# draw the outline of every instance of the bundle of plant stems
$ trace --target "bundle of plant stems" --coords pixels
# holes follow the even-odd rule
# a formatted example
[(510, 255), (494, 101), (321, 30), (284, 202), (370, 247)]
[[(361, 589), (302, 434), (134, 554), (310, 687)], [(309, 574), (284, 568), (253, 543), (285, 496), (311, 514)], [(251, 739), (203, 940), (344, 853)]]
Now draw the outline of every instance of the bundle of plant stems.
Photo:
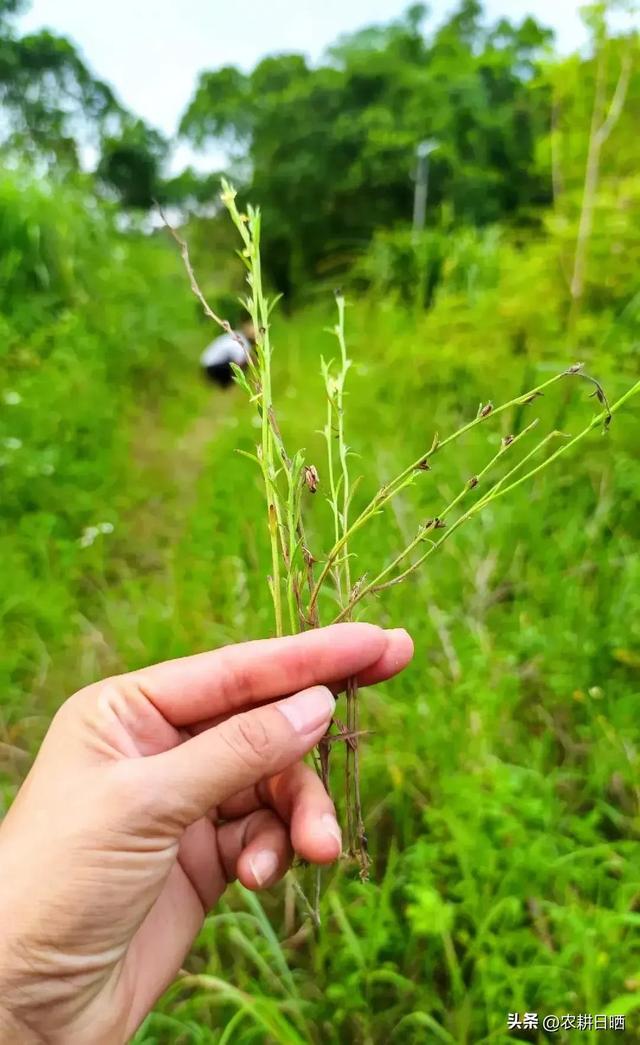
[[(276, 636), (293, 633), (331, 623), (349, 621), (364, 601), (402, 583), (425, 565), (459, 529), (490, 505), (513, 492), (570, 452), (598, 426), (607, 430), (616, 411), (640, 390), (640, 380), (615, 403), (610, 405), (600, 383), (584, 373), (582, 364), (572, 365), (531, 390), (498, 406), (487, 402), (465, 425), (443, 439), (436, 435), (430, 446), (385, 485), (357, 512), (352, 509), (358, 483), (351, 476), (351, 454), (346, 435), (345, 392), (350, 368), (345, 327), (345, 299), (337, 293), (337, 319), (334, 330), (338, 350), (336, 360), (321, 363), (326, 396), (326, 418), (323, 431), (327, 465), (322, 470), (322, 488), (330, 505), (334, 544), (320, 556), (308, 547), (303, 510), (305, 490), (315, 494), (321, 482), (317, 467), (306, 461), (302, 449), (290, 454), (283, 439), (273, 399), (271, 317), (276, 300), (269, 300), (264, 290), (260, 252), (261, 212), (250, 206), (245, 214), (238, 209), (235, 190), (224, 180), (221, 198), (241, 238), (240, 256), (246, 269), (248, 294), (242, 302), (256, 330), (256, 350), (246, 369), (233, 365), (236, 380), (254, 403), (260, 419), (260, 439), (255, 454), (246, 454), (259, 468), (264, 486), (271, 561), (268, 582), (274, 609)], [(536, 437), (537, 419), (533, 419), (519, 434), (506, 436), (482, 469), (467, 479), (455, 497), (434, 516), (418, 525), (412, 539), (372, 577), (356, 575), (351, 549), (353, 539), (400, 494), (431, 471), (431, 460), (472, 430), (513, 409), (528, 406), (554, 386), (574, 377), (588, 381), (602, 410), (573, 438), (556, 431)], [(337, 744), (344, 747), (344, 796), (346, 855), (357, 862), (362, 879), (368, 878), (370, 865), (360, 792), (359, 750), (361, 735), (357, 679), (347, 681), (344, 716), (337, 716), (315, 755), (316, 768), (330, 792), (332, 754)], [(230, 325), (210, 308), (199, 286), (190, 261), (188, 245), (175, 230), (168, 226), (180, 247), (192, 288), (207, 316), (232, 335)], [(317, 903), (310, 907), (317, 919)], [(531, 436), (534, 446), (525, 449)], [(500, 465), (501, 476), (493, 478)]]

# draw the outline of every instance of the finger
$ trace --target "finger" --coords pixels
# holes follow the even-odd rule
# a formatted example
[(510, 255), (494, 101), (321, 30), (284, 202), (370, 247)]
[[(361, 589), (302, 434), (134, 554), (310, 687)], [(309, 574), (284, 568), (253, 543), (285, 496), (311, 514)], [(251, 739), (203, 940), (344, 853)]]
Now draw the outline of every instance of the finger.
[(197, 894), (205, 913), (213, 908), (226, 888), (228, 881), (218, 844), (217, 827), (208, 819), (203, 817), (187, 827), (180, 840), (178, 852), (178, 862)]
[(299, 761), (310, 751), (326, 732), (335, 707), (335, 699), (326, 687), (314, 687), (279, 702), (242, 713), (168, 751), (141, 759), (133, 771), (141, 774), (147, 794), (151, 794), (159, 814), (177, 818), (185, 827), (234, 794), (280, 772)]
[(317, 773), (306, 763), (298, 763), (288, 770), (270, 779), (264, 788), (270, 795), (272, 805), (282, 820), (290, 824), (291, 840), (295, 851), (301, 858), (317, 864), (328, 864), (337, 859), (342, 852), (342, 835), (337, 820), (334, 805)]
[(338, 858), (342, 849), (342, 834), (336, 818), (335, 808), (320, 778), (312, 767), (300, 762), (283, 772), (234, 796), (220, 806), (218, 812), (222, 819), (241, 817), (268, 804), (282, 821), (290, 825), (292, 845), (302, 859), (321, 864), (329, 863)]
[[(414, 653), (414, 643), (407, 631), (403, 629), (393, 629), (385, 632), (387, 643), (379, 658), (372, 664), (363, 669), (357, 676), (359, 685), (364, 686), (374, 685), (388, 680), (400, 673), (412, 660)], [(343, 691), (347, 682), (343, 680), (336, 688), (330, 687), (336, 692)]]
[(185, 726), (249, 705), (278, 698), (286, 694), (322, 683), (327, 684), (362, 673), (381, 659), (387, 647), (387, 634), (381, 629), (370, 624), (351, 623), (331, 626), (284, 638), (255, 641), (150, 667), (129, 677), (144, 693), (151, 703), (175, 726)]
[[(378, 684), (393, 677), (402, 671), (412, 659), (414, 651), (414, 643), (404, 628), (385, 632), (386, 640), (386, 645), (381, 656), (372, 664), (357, 674), (359, 686), (366, 686)], [(233, 709), (214, 716), (188, 727), (191, 735), (211, 728), (233, 714)], [(346, 687), (346, 678), (330, 685), (331, 690), (336, 694), (342, 692)]]
[(240, 820), (231, 822), (218, 829), (218, 845), (228, 882), (238, 878), (245, 887), (252, 890), (262, 889), (273, 885), (285, 875), (290, 866), (293, 854), (286, 825), (272, 811), (263, 809)]

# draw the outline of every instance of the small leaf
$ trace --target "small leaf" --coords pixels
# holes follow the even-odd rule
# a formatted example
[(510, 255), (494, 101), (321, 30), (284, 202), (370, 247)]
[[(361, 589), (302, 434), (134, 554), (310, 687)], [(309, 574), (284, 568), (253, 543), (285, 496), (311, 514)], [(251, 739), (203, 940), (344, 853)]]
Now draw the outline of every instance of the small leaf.
[(248, 383), (244, 370), (237, 364), (231, 361), (230, 366), (236, 382), (251, 398), (252, 395), (252, 391)]
[(240, 449), (236, 449), (235, 452), (240, 455), (250, 460), (255, 463), (261, 468), (261, 463), (258, 457), (254, 454), (248, 451)]
[(270, 316), (272, 312), (283, 298), (283, 294), (281, 293), (275, 295), (268, 303), (268, 315)]

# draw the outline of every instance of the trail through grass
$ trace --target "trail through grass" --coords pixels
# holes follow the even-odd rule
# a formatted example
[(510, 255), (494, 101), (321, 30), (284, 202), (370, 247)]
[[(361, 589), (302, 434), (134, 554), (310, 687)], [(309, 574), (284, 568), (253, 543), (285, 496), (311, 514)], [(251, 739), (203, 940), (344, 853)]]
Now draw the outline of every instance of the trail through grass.
[[(391, 592), (370, 607), (372, 620), (409, 627), (417, 642), (416, 662), (403, 679), (363, 697), (364, 726), (372, 731), (363, 751), (364, 802), (374, 861), (373, 882), (363, 887), (346, 867), (328, 875), (320, 935), (304, 931), (287, 943), (286, 914), (278, 891), (259, 902), (236, 890), (205, 928), (188, 964), (191, 977), (175, 986), (139, 1035), (139, 1041), (218, 1041), (228, 1024), (239, 1042), (263, 1041), (452, 1042), (519, 1041), (505, 1031), (507, 1011), (572, 1012), (628, 1011), (628, 1027), (636, 1026), (636, 896), (640, 894), (635, 725), (640, 639), (638, 628), (637, 465), (632, 450), (634, 415), (618, 418), (609, 439), (595, 436), (585, 457), (571, 459), (563, 474), (549, 475), (451, 542), (442, 561), (403, 593)], [(207, 452), (190, 516), (182, 520), (166, 571), (143, 584), (136, 657), (183, 653), (221, 642), (270, 633), (271, 610), (264, 575), (268, 552), (258, 480), (235, 448), (251, 449), (257, 437), (246, 405), (235, 396)], [(530, 373), (501, 377), (470, 357), (440, 377), (419, 355), (414, 369), (398, 368), (389, 382), (389, 344), (405, 346), (427, 336), (410, 315), (354, 313), (358, 390), (350, 404), (353, 446), (371, 457), (380, 482), (398, 460), (412, 459), (437, 428), (443, 433), (476, 412), (478, 404), (530, 379)], [(330, 351), (321, 316), (310, 313), (278, 327), (278, 391), (283, 426), (314, 460), (324, 405), (316, 378), (320, 353)], [(493, 434), (465, 442), (459, 460), (447, 470), (436, 469), (357, 552), (364, 571), (369, 557), (391, 556), (419, 515), (430, 516), (474, 470), (490, 444), (523, 423), (516, 412)], [(590, 403), (580, 394), (570, 401), (542, 401), (538, 408), (571, 432), (590, 416)], [(331, 523), (319, 500), (312, 536), (315, 549), (329, 546)], [(266, 935), (255, 920), (256, 903), (276, 930)], [(294, 994), (272, 974), (281, 966), (296, 985)], [(130, 607), (139, 603), (140, 591), (129, 588)], [(614, 394), (625, 378), (609, 374)], [(161, 1015), (179, 1021), (172, 1032)], [(221, 990), (229, 978), (237, 990)]]
[[(608, 440), (595, 435), (585, 456), (571, 459), (562, 473), (546, 476), (451, 541), (441, 561), (402, 592), (390, 591), (368, 608), (367, 616), (388, 626), (406, 626), (416, 639), (416, 662), (401, 680), (363, 695), (363, 727), (371, 731), (362, 754), (364, 806), (373, 859), (373, 881), (364, 887), (347, 867), (327, 873), (320, 934), (290, 933), (282, 890), (257, 899), (234, 889), (206, 925), (180, 979), (137, 1035), (138, 1042), (363, 1042), (504, 1042), (521, 1040), (506, 1033), (507, 1012), (624, 1012), (634, 1035), (640, 966), (637, 944), (640, 849), (637, 739), (640, 649), (639, 469), (636, 454), (637, 413), (617, 417)], [(23, 699), (6, 710), (4, 742), (15, 749), (11, 791), (50, 712), (71, 690), (105, 674), (271, 632), (271, 609), (265, 578), (268, 549), (259, 483), (249, 463), (234, 452), (256, 445), (251, 409), (234, 391), (226, 397), (199, 382), (196, 335), (191, 335), (161, 383), (138, 394), (119, 420), (125, 452), (110, 461), (109, 503), (94, 502), (95, 520), (110, 512), (116, 527), (82, 551), (54, 638), (42, 637), (43, 659), (20, 683)], [(478, 403), (498, 399), (571, 362), (563, 357), (517, 360), (503, 373), (480, 348), (437, 359), (428, 319), (395, 309), (363, 305), (349, 314), (355, 363), (350, 411), (352, 445), (367, 461), (373, 491), (401, 463), (478, 411)], [(276, 326), (278, 398), (283, 428), (318, 461), (325, 406), (318, 377), (320, 355), (332, 351), (324, 314), (310, 311)], [(355, 551), (362, 572), (370, 561), (390, 560), (417, 519), (434, 516), (508, 431), (519, 431), (524, 420), (517, 413), (465, 443), (456, 462), (432, 472)], [(591, 415), (592, 404), (580, 393), (567, 405), (550, 397), (535, 406), (564, 429), (575, 432)], [(318, 554), (331, 543), (331, 518), (319, 495), (314, 505), (311, 539)], [(624, 390), (628, 379), (614, 367), (602, 376), (612, 397)], [(65, 576), (51, 555), (45, 594)], [(29, 652), (40, 625), (30, 617)]]

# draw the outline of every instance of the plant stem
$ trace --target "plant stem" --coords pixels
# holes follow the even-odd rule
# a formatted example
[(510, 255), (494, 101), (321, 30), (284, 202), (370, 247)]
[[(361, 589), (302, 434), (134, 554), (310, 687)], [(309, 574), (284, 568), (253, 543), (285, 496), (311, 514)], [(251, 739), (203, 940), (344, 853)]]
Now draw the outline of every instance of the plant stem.
[(516, 406), (525, 405), (567, 376), (578, 375), (577, 365), (525, 393), (486, 413), (482, 412), (473, 420), (463, 426), (447, 438), (441, 441), (436, 437), (430, 450), (422, 455), (375, 495), (329, 552), (311, 595), (310, 610), (314, 608), (325, 580), (337, 559), (355, 533), (373, 517), (378, 514), (387, 503), (403, 489), (412, 483), (416, 475), (425, 470), (434, 455), (492, 417), (496, 416)]
[(362, 588), (358, 597), (358, 601), (372, 591), (378, 590), (382, 581), (423, 542), (427, 539), (427, 534), (435, 531), (460, 502), (476, 487), (502, 457), (537, 426), (539, 420), (534, 420), (531, 424), (509, 442), (502, 445), (499, 451), (479, 473), (467, 482), (459, 494), (442, 511), (438, 517), (421, 528), (416, 536), (408, 546), (386, 567), (379, 574), (366, 588)]
[[(352, 599), (348, 608), (350, 614), (356, 604), (369, 595), (377, 593), (400, 584), (419, 569), (462, 526), (490, 504), (511, 492), (543, 471), (561, 456), (569, 451), (596, 428), (605, 423), (628, 401), (640, 391), (640, 380), (617, 401), (617, 402), (595, 417), (579, 434), (572, 438), (540, 464), (513, 482), (508, 482), (516, 474), (553, 439), (563, 435), (558, 432), (550, 433), (536, 445), (532, 451), (494, 485), (490, 491), (455, 521), (438, 542), (433, 542), (428, 551), (402, 573), (386, 583), (378, 583), (382, 577), (389, 573), (389, 567), (372, 582), (358, 591)], [(334, 623), (345, 619), (343, 610)], [(451, 509), (461, 498), (457, 497), (447, 510)], [(485, 472), (490, 468), (497, 458), (486, 467)], [(403, 559), (406, 555), (406, 550), (398, 559)], [(412, 542), (413, 549), (418, 542)]]
[(548, 458), (540, 465), (509, 486), (505, 487), (495, 494), (491, 499), (494, 500), (505, 495), (544, 470), (561, 456), (569, 451), (596, 428), (605, 423), (633, 397), (640, 392), (640, 381), (638, 381), (618, 400), (606, 411), (601, 413), (592, 420), (589, 425)]
[[(336, 296), (338, 311), (338, 321), (335, 332), (340, 347), (341, 363), (341, 369), (337, 380), (336, 403), (338, 450), (341, 472), (342, 498), (341, 526), (343, 535), (348, 535), (349, 523), (348, 518), (351, 492), (348, 462), (348, 449), (345, 438), (344, 403), (344, 393), (346, 380), (351, 364), (347, 357), (345, 330), (345, 298), (340, 294)], [(344, 556), (344, 564), (343, 568), (345, 587), (348, 593), (351, 587), (350, 572), (350, 562), (347, 543), (347, 537), (343, 546)]]

